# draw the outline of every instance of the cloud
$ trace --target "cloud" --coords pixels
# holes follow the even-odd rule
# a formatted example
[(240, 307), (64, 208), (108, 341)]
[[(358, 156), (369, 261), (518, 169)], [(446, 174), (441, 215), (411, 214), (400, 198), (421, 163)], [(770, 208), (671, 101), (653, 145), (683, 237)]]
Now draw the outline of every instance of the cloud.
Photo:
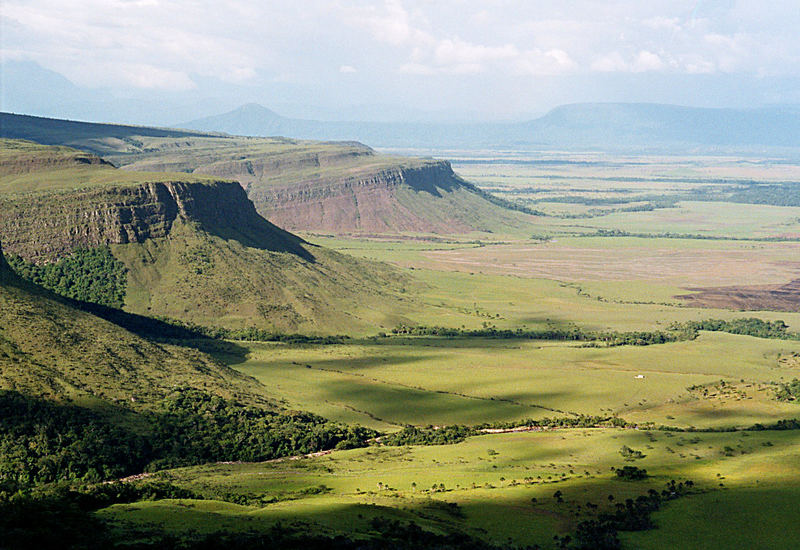
[[(178, 91), (213, 85), (220, 98), (236, 87), (260, 91), (259, 99), (283, 89), (284, 101), (299, 102), (298, 91), (305, 90), (305, 101), (317, 101), (321, 91), (341, 102), (428, 102), (439, 96), (444, 104), (454, 96), (507, 103), (485, 90), (507, 90), (509, 95), (537, 94), (546, 81), (553, 97), (563, 97), (577, 81), (590, 93), (595, 93), (594, 82), (625, 82), (657, 73), (674, 79), (701, 74), (721, 79), (774, 77), (795, 78), (800, 74), (800, 42), (796, 37), (800, 19), (795, 0), (702, 2), (691, 0), (612, 1), (574, 0), (564, 3), (521, 0), (313, 0), (292, 3), (275, 0), (228, 0), (224, 3), (201, 0), (71, 0), (65, 10), (63, 0), (3, 0), (0, 58), (30, 60), (61, 74), (81, 87)], [(413, 87), (402, 86), (410, 75), (417, 77)], [(340, 77), (357, 72), (359, 79)]]
[(16, 50), (25, 52), (24, 57), (63, 74), (77, 83), (88, 87), (115, 86), (149, 89), (184, 90), (196, 87), (190, 75), (213, 76), (228, 82), (242, 83), (256, 76), (256, 57), (243, 38), (233, 33), (213, 32), (213, 22), (223, 22), (224, 18), (211, 17), (211, 22), (200, 23), (204, 14), (192, 8), (191, 4), (161, 3), (152, 0), (124, 1), (77, 0), (67, 11), (55, 0), (5, 0), (3, 14), (3, 27), (11, 29), (10, 36), (3, 39), (3, 50), (12, 43)]
[(665, 65), (660, 56), (650, 51), (643, 50), (639, 52), (631, 66), (632, 70), (635, 72), (658, 71), (664, 69)]

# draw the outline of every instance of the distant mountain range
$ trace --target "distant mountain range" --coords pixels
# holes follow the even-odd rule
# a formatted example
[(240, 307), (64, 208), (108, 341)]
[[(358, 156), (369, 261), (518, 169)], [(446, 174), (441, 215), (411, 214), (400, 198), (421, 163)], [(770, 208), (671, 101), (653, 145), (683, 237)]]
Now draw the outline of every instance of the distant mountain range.
[(643, 151), (669, 151), (762, 150), (766, 148), (800, 149), (800, 109), (784, 106), (754, 109), (715, 109), (641, 103), (587, 103), (561, 106), (534, 120), (516, 123), (448, 123), (334, 122), (286, 118), (258, 104), (248, 104), (227, 113), (176, 124), (180, 128), (256, 136), (287, 136), (304, 139), (357, 140), (379, 147), (443, 148), (464, 148), (573, 149)]

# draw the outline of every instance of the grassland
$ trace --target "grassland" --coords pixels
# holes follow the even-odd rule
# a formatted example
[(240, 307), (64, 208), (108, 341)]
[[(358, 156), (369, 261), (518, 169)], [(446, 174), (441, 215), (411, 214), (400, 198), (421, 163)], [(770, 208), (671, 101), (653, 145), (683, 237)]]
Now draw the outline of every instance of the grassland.
[[(341, 345), (296, 347), (277, 344), (252, 344), (246, 361), (232, 366), (270, 386), (274, 396), (284, 398), (290, 406), (344, 421), (354, 421), (384, 430), (388, 425), (475, 424), (568, 415), (619, 415), (628, 420), (686, 427), (741, 427), (799, 415), (795, 404), (775, 401), (773, 382), (790, 380), (797, 374), (795, 363), (785, 360), (800, 352), (800, 343), (705, 332), (697, 340), (649, 346), (625, 346), (609, 348), (589, 348), (567, 343), (535, 341), (417, 338), (392, 338), (387, 341), (357, 342)], [(692, 386), (708, 386), (711, 395), (686, 389)], [(715, 389), (722, 380), (728, 388)]]
[[(569, 534), (579, 521), (592, 515), (587, 501), (604, 509), (614, 508), (607, 495), (612, 494), (617, 502), (646, 493), (649, 488), (660, 490), (669, 479), (691, 479), (698, 485), (698, 493), (669, 504), (656, 518), (660, 526), (680, 517), (669, 529), (676, 537), (703, 519), (684, 515), (711, 501), (718, 506), (706, 512), (717, 520), (714, 531), (693, 531), (694, 540), (713, 548), (716, 529), (736, 531), (737, 521), (757, 519), (755, 509), (735, 507), (739, 496), (756, 495), (756, 502), (784, 502), (798, 493), (778, 487), (797, 483), (800, 475), (795, 459), (797, 433), (681, 434), (611, 430), (567, 430), (479, 436), (457, 445), (438, 447), (372, 448), (334, 453), (323, 457), (260, 464), (214, 465), (161, 473), (161, 478), (214, 499), (216, 495), (241, 496), (254, 500), (261, 496), (277, 498), (273, 504), (244, 506), (218, 501), (165, 501), (114, 506), (99, 512), (119, 529), (135, 532), (155, 523), (168, 532), (264, 529), (278, 522), (304, 522), (324, 532), (370, 535), (370, 517), (381, 516), (411, 520), (436, 531), (463, 530), (499, 544), (538, 544), (545, 548), (554, 548), (553, 534)], [(621, 482), (608, 468), (625, 464), (619, 452), (624, 445), (644, 451), (645, 457), (635, 462), (652, 476), (645, 482)], [(754, 548), (792, 547), (795, 533), (792, 528), (764, 532), (752, 531), (746, 536)], [(661, 529), (625, 537), (636, 544), (663, 540)], [(770, 525), (792, 524), (792, 507), (775, 509)], [(303, 491), (320, 485), (330, 489), (322, 494), (309, 495)], [(552, 495), (561, 490), (564, 502), (558, 503)]]
[[(197, 232), (191, 225), (177, 224), (169, 240), (111, 246), (129, 270), (128, 310), (244, 327), (261, 310), (289, 297), (276, 330), (347, 334), (351, 338), (328, 345), (237, 341), (215, 351), (215, 359), (255, 381), (263, 398), (341, 422), (393, 433), (406, 426), (511, 425), (530, 419), (591, 415), (621, 419), (637, 428), (548, 429), (476, 435), (454, 445), (391, 447), (377, 443), (365, 448), (263, 463), (216, 463), (155, 473), (142, 482), (166, 481), (204, 498), (131, 502), (105, 507), (96, 513), (125, 541), (146, 541), (164, 533), (187, 539), (214, 532), (266, 532), (278, 524), (333, 536), (376, 537), (375, 517), (412, 521), (433, 533), (463, 532), (501, 547), (530, 544), (555, 549), (554, 535), (574, 535), (580, 522), (615, 509), (616, 503), (664, 488), (670, 480), (692, 480), (697, 488), (651, 515), (658, 529), (620, 535), (625, 548), (798, 547), (794, 503), (800, 497), (799, 430), (744, 430), (800, 416), (798, 402), (776, 400), (777, 385), (800, 377), (800, 342), (703, 331), (694, 339), (654, 345), (592, 346), (584, 342), (463, 337), (369, 337), (402, 323), (459, 328), (539, 329), (573, 327), (598, 331), (653, 331), (691, 320), (753, 318), (785, 321), (793, 332), (800, 332), (800, 312), (695, 308), (680, 297), (705, 288), (781, 285), (800, 277), (800, 248), (792, 236), (799, 227), (800, 207), (685, 199), (700, 188), (721, 194), (753, 177), (774, 184), (797, 176), (797, 167), (767, 161), (752, 165), (741, 159), (558, 159), (558, 163), (461, 163), (457, 168), (489, 190), (550, 213), (519, 225), (499, 224), (481, 232), (431, 236), (412, 232), (359, 238), (305, 233), (317, 262), (289, 266), (287, 259), (221, 234)], [(626, 465), (647, 469), (647, 480), (621, 481), (611, 469)], [(641, 452), (640, 458), (623, 453), (626, 446)], [(618, 236), (596, 236), (598, 230), (613, 230)], [(649, 203), (653, 209), (622, 211)]]
[[(775, 400), (776, 384), (798, 377), (800, 342), (705, 332), (693, 340), (646, 346), (590, 347), (568, 342), (395, 336), (352, 340), (334, 345), (240, 343), (248, 352), (217, 357), (269, 386), (269, 395), (291, 408), (306, 409), (337, 420), (391, 432), (407, 425), (506, 423), (579, 414), (621, 418), (640, 425), (640, 430), (582, 429), (486, 434), (450, 446), (374, 447), (269, 464), (211, 465), (159, 474), (212, 500), (141, 503), (114, 506), (98, 512), (130, 537), (157, 523), (166, 532), (266, 529), (278, 522), (320, 533), (377, 536), (370, 519), (377, 516), (412, 521), (433, 532), (462, 531), (499, 545), (537, 544), (544, 548), (556, 547), (553, 536), (574, 533), (579, 522), (613, 508), (615, 503), (661, 488), (670, 479), (693, 479), (698, 489), (651, 516), (658, 529), (619, 534), (625, 548), (797, 547), (792, 504), (800, 495), (796, 430), (724, 431), (800, 417), (798, 404)], [(516, 230), (434, 237), (409, 234), (356, 239), (309, 233), (305, 237), (345, 254), (394, 264), (415, 281), (411, 322), (452, 327), (545, 328), (577, 325), (586, 330), (662, 330), (672, 323), (711, 318), (732, 319), (748, 316), (785, 321), (794, 331), (800, 327), (799, 313), (687, 307), (680, 297), (706, 287), (733, 288), (784, 284), (800, 276), (800, 252), (795, 241), (772, 242), (756, 239), (794, 234), (800, 208), (700, 201), (675, 201), (671, 207), (639, 211), (610, 211), (649, 201), (653, 195), (685, 194), (702, 185), (725, 188), (734, 177), (780, 181), (796, 174), (792, 166), (764, 163), (754, 168), (742, 160), (651, 161), (604, 166), (576, 164), (523, 171), (517, 165), (457, 164), (487, 189), (533, 201), (547, 194), (612, 200), (600, 206), (575, 202), (529, 202), (552, 214), (535, 219), (540, 229), (526, 237)], [(651, 476), (642, 482), (620, 481), (610, 470), (629, 463), (620, 453), (624, 445), (643, 452), (633, 463)], [(592, 235), (604, 228), (648, 237)], [(648, 424), (673, 427), (666, 431), (645, 428)], [(529, 194), (526, 186), (546, 189)]]
[(112, 165), (93, 155), (70, 147), (58, 146), (46, 146), (23, 140), (0, 139), (0, 194), (8, 196), (38, 192), (59, 192), (96, 187), (129, 186), (155, 182), (170, 182), (179, 181), (201, 183), (213, 181), (212, 177), (196, 176), (173, 172), (129, 172), (118, 170)]

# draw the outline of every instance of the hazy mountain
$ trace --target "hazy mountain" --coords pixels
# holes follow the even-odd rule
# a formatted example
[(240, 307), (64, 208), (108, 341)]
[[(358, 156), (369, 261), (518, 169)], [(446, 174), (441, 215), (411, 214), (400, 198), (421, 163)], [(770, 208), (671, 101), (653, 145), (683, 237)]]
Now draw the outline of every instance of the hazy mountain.
[(305, 139), (360, 140), (379, 147), (459, 147), (572, 148), (609, 150), (690, 150), (743, 149), (771, 147), (800, 148), (800, 115), (796, 107), (780, 106), (756, 109), (715, 109), (656, 104), (622, 103), (586, 103), (560, 106), (538, 119), (517, 123), (440, 123), (332, 122), (287, 118), (259, 105), (249, 104), (227, 113), (179, 124), (178, 127), (206, 131), (216, 131), (255, 136), (282, 135)]

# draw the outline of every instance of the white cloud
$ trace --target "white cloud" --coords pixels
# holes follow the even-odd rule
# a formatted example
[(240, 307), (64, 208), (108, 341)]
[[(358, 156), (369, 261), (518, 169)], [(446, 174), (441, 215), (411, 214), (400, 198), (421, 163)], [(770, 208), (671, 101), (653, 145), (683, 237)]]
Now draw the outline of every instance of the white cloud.
[(602, 56), (591, 63), (591, 71), (602, 72), (625, 72), (629, 70), (629, 65), (625, 61), (620, 53), (616, 51)]
[[(261, 88), (263, 97), (276, 89), (307, 90), (310, 97), (323, 90), (345, 101), (403, 101), (411, 97), (484, 97), (487, 89), (538, 90), (537, 83), (546, 82), (611, 82), (615, 74), (715, 75), (754, 78), (773, 76), (796, 78), (800, 73), (799, 11), (795, 0), (703, 2), (692, 0), (633, 0), (549, 2), (522, 0), (313, 0), (291, 3), (274, 0), (166, 0), (70, 0), (67, 10), (63, 0), (3, 0), (0, 57), (32, 60), (82, 86), (176, 90), (215, 85), (222, 95), (227, 84)], [(397, 85), (409, 79), (404, 75), (437, 76), (410, 89)], [(338, 74), (358, 74), (360, 78), (339, 78)]]
[(544, 52), (538, 49), (525, 51), (515, 62), (516, 69), (518, 74), (535, 75), (554, 75), (571, 72), (579, 67), (564, 50), (554, 49)]
[(649, 51), (643, 50), (639, 52), (631, 66), (632, 70), (636, 72), (657, 71), (665, 68), (665, 65), (660, 56)]
[(187, 74), (181, 72), (162, 69), (151, 65), (135, 63), (136, 64), (124, 64), (117, 67), (110, 67), (106, 77), (117, 75), (130, 85), (138, 88), (153, 89), (180, 90), (187, 90), (195, 88), (195, 84)]

